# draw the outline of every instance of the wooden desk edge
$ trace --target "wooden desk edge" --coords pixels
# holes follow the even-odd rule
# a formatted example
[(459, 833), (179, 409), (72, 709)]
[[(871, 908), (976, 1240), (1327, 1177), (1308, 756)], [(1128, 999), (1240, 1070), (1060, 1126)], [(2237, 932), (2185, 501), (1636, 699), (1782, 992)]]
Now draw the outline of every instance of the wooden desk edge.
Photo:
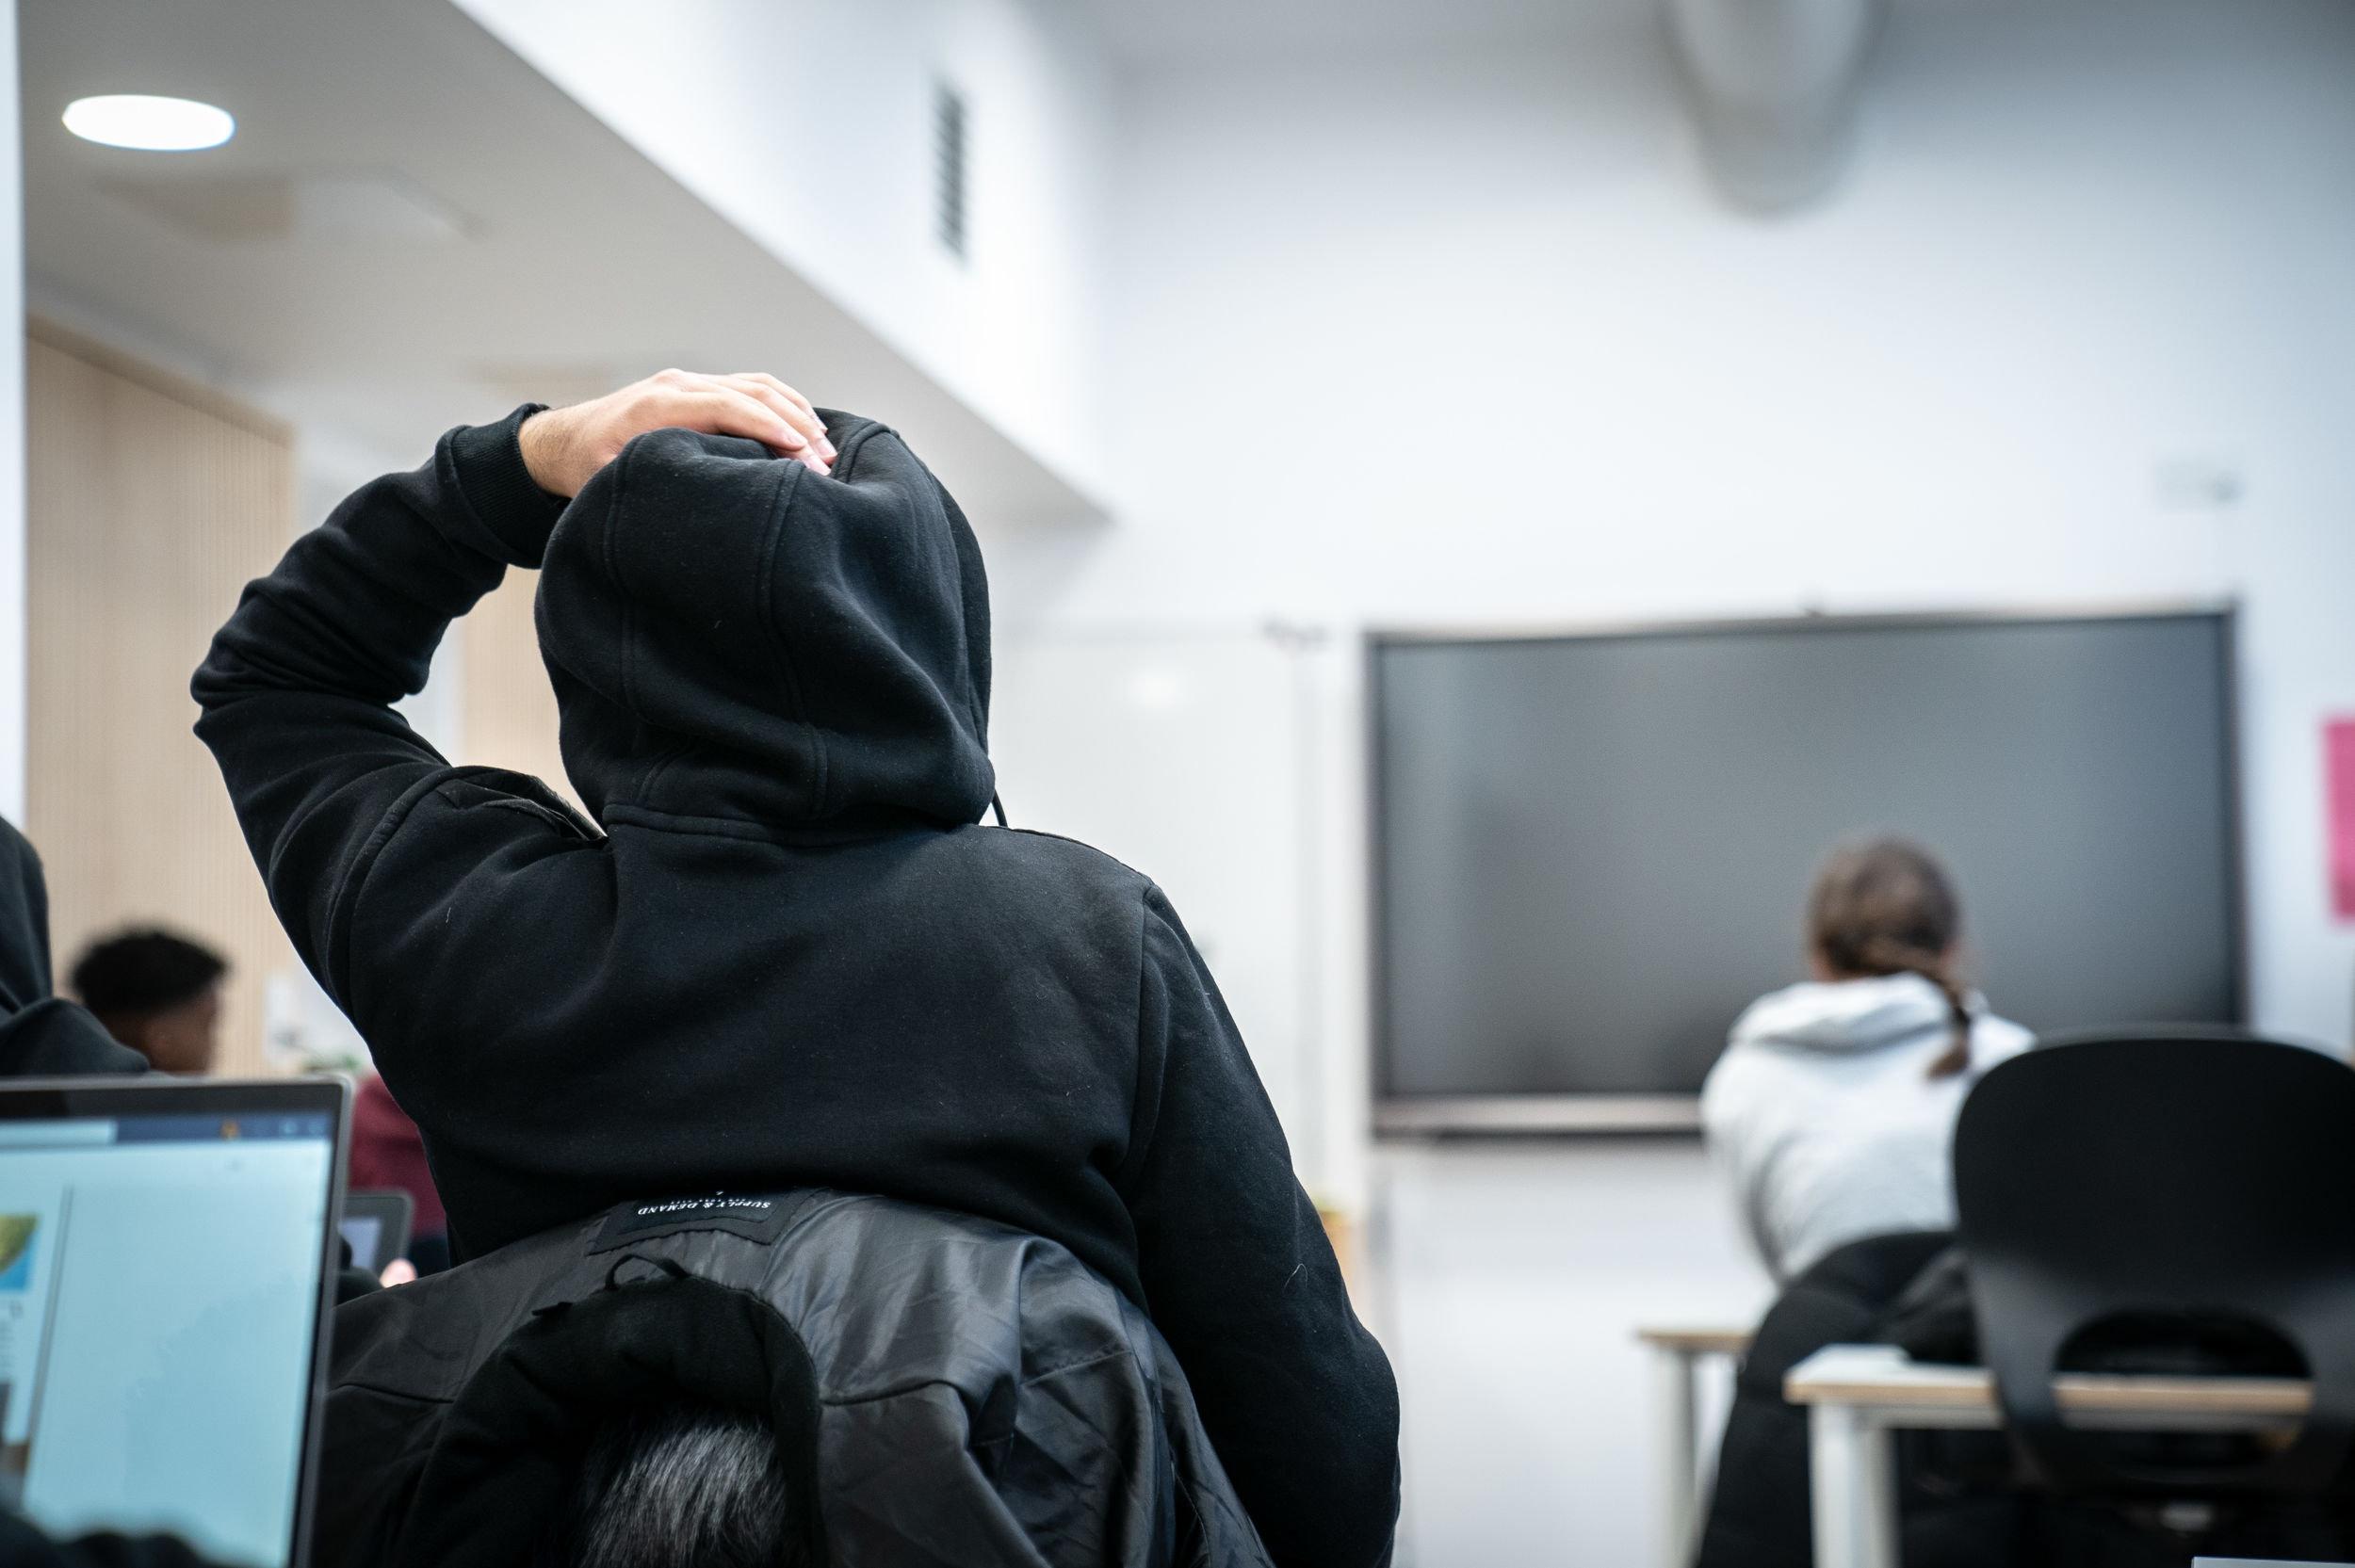
[[(1911, 1408), (1993, 1410), (1995, 1399), (1992, 1376), (1986, 1368), (1912, 1363), (1892, 1347), (1827, 1347), (1794, 1367), (1785, 1382), (1785, 1398), (1799, 1404), (1838, 1403), (1860, 1407), (1897, 1406)], [(2061, 1409), (2077, 1414), (2148, 1414), (2176, 1412), (2201, 1414), (2301, 1416), (2311, 1408), (2312, 1389), (2304, 1381), (2236, 1377), (2193, 1378), (2138, 1375), (2069, 1373), (2055, 1380), (2055, 1401)], [(1836, 1362), (1871, 1361), (1872, 1373), (1842, 1375)], [(1833, 1367), (1816, 1366), (1827, 1357), (1836, 1360)]]
[(1740, 1355), (1746, 1350), (1753, 1337), (1752, 1330), (1731, 1328), (1651, 1326), (1637, 1328), (1636, 1337), (1641, 1343), (1655, 1349), (1687, 1354), (1711, 1354)]

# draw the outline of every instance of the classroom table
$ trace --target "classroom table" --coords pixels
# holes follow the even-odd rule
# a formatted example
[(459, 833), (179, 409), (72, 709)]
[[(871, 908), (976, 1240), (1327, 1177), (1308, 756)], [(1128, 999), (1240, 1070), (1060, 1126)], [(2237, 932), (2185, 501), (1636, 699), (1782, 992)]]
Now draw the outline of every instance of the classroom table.
[[(1997, 1429), (2003, 1422), (1990, 1371), (1984, 1367), (1915, 1363), (1895, 1347), (1836, 1345), (1819, 1350), (1792, 1369), (1785, 1382), (1786, 1398), (1810, 1408), (1811, 1478), (1816, 1568), (1898, 1568), (1898, 1516), (1892, 1431), (1912, 1429)], [(2278, 1430), (2296, 1426), (2308, 1411), (2312, 1390), (2305, 1381), (2264, 1378), (2066, 1374), (2055, 1379), (2055, 1396), (2064, 1419), (2073, 1427), (2160, 1431)]]
[(1697, 1541), (1702, 1486), (1698, 1449), (1698, 1395), (1697, 1370), (1701, 1360), (1721, 1356), (1737, 1358), (1746, 1350), (1752, 1336), (1749, 1329), (1716, 1327), (1640, 1327), (1636, 1337), (1653, 1352), (1658, 1475), (1656, 1493), (1662, 1568), (1689, 1568)]

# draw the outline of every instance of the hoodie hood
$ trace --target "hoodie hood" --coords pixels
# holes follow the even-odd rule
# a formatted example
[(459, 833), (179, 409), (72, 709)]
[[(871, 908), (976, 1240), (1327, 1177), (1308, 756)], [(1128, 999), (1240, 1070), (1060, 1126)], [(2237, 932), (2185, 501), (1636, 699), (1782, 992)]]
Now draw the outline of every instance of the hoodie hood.
[[(1743, 1013), (1732, 1029), (1732, 1043), (1775, 1045), (1799, 1050), (1841, 1054), (1876, 1050), (1952, 1027), (1952, 1016), (1944, 996), (1933, 983), (1917, 974), (1897, 975), (1830, 982), (1803, 982), (1762, 997)], [(1974, 1014), (1981, 1010), (1976, 995), (1967, 998)]]
[(142, 1073), (148, 1065), (143, 1057), (114, 1041), (95, 1017), (77, 1005), (53, 995), (45, 880), (36, 850), (11, 824), (0, 818), (0, 1077)]
[(821, 829), (966, 825), (980, 818), (996, 787), (985, 747), (990, 659), (988, 594), (978, 544), (956, 503), (892, 429), (851, 414), (820, 411), (838, 455), (829, 477), (746, 441), (666, 428), (637, 437), (568, 506), (549, 540), (535, 609), (541, 647), (560, 706), (562, 759), (577, 793), (602, 822), (617, 811)]

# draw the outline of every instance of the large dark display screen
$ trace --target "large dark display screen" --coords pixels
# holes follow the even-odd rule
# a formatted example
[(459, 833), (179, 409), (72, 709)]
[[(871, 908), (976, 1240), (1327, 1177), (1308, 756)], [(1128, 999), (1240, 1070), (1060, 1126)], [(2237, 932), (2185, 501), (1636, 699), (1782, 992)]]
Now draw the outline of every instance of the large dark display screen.
[(1812, 871), (1830, 847), (1863, 832), (1892, 831), (1919, 838), (1948, 863), (1965, 901), (1969, 972), (1996, 1010), (2039, 1031), (2140, 1022), (2238, 1022), (2244, 1011), (2229, 612), (2050, 618), (1819, 618), (1597, 635), (1479, 639), (1383, 635), (1371, 639), (1378, 1089), (1386, 1107), (1449, 1097), (1692, 1095), (1748, 1001), (1804, 976), (1803, 903)]

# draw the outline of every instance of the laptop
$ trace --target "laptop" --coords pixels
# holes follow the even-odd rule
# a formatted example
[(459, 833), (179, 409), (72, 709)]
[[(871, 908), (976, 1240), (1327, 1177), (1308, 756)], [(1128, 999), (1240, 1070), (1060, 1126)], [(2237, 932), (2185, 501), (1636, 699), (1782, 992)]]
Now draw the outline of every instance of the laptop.
[(342, 1080), (203, 1081), (147, 1079), (0, 1082), (0, 1501), (57, 1539), (100, 1530), (175, 1535), (209, 1560), (258, 1568), (304, 1568), (321, 1407), (349, 1101)]
[(349, 1189), (344, 1195), (339, 1226), (342, 1238), (350, 1250), (350, 1266), (372, 1274), (381, 1273), (386, 1265), (408, 1256), (414, 1220), (414, 1200), (408, 1192), (391, 1189)]

